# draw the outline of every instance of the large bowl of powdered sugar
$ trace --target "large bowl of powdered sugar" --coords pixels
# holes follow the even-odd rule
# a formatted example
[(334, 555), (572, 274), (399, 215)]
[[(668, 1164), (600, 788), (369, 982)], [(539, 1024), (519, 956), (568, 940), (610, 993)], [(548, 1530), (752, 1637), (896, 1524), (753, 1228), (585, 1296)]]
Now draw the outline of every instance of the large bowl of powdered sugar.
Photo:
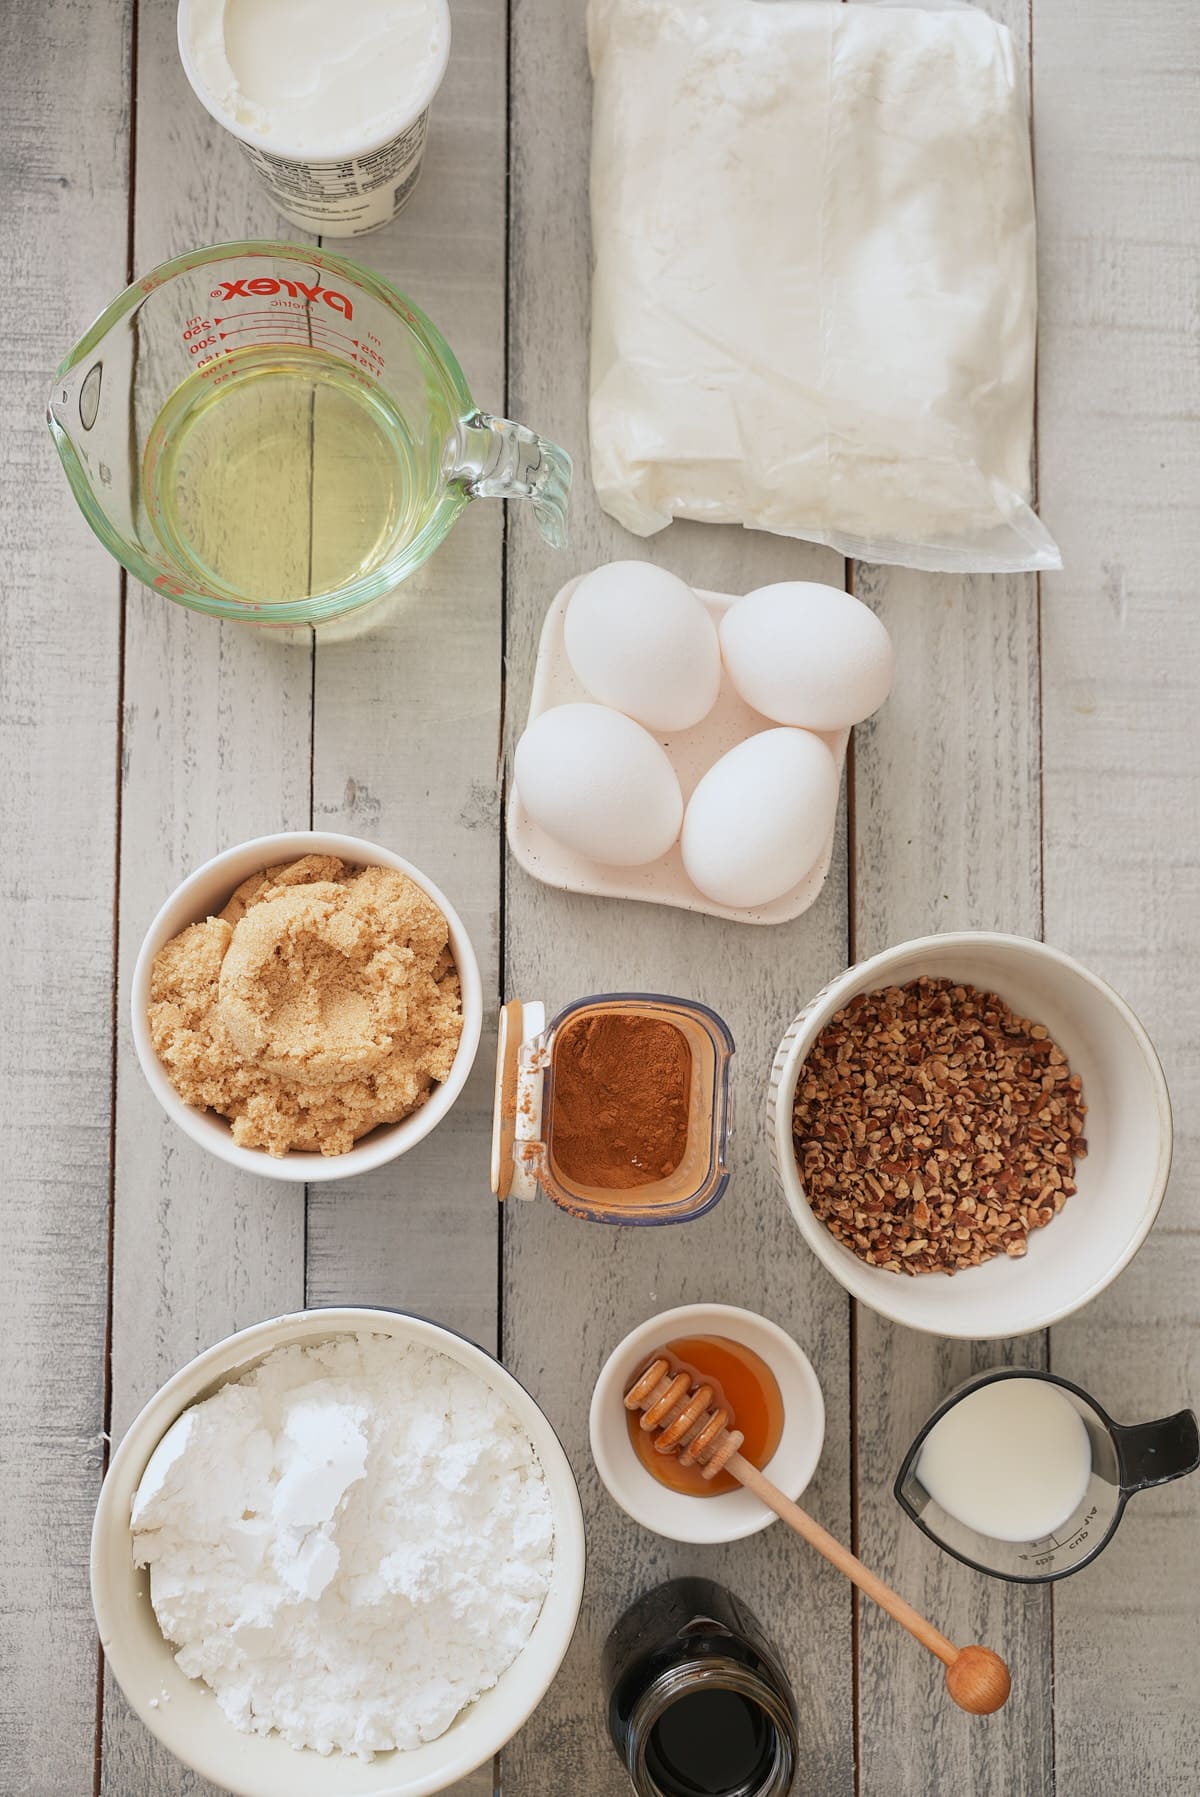
[(142, 1722), (184, 1762), (239, 1797), (416, 1797), (445, 1790), (493, 1755), (531, 1714), (557, 1672), (575, 1627), (582, 1591), (585, 1536), (576, 1484), (563, 1449), (538, 1404), (491, 1355), (437, 1324), (382, 1309), (310, 1310), (264, 1322), (221, 1341), (177, 1373), (141, 1411), (113, 1456), (98, 1505), (92, 1540), (92, 1597), (107, 1662)]

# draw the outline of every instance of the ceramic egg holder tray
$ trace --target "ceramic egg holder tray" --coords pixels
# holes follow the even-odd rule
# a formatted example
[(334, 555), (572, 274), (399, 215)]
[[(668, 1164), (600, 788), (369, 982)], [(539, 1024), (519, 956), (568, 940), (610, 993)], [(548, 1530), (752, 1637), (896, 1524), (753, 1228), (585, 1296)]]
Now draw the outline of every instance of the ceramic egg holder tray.
[[(663, 857), (638, 867), (620, 867), (591, 861), (550, 837), (526, 813), (514, 782), (507, 810), (507, 838), (516, 861), (534, 879), (566, 891), (666, 905), (740, 922), (767, 925), (788, 922), (805, 912), (819, 896), (831, 863), (834, 839), (832, 830), (815, 863), (797, 885), (773, 901), (753, 909), (730, 908), (710, 900), (695, 887), (684, 868), (678, 840)], [(703, 721), (689, 729), (671, 734), (651, 732), (667, 754), (679, 780), (685, 807), (701, 778), (718, 759), (748, 737), (780, 726), (752, 709), (735, 691), (724, 670), (717, 702)], [(564, 615), (580, 577), (567, 583), (552, 602), (543, 625), (535, 668), (527, 726), (548, 709), (572, 702), (596, 702), (573, 672), (564, 644)], [(694, 589), (716, 623), (741, 596)], [(850, 733), (847, 728), (817, 733), (834, 754), (840, 780)]]

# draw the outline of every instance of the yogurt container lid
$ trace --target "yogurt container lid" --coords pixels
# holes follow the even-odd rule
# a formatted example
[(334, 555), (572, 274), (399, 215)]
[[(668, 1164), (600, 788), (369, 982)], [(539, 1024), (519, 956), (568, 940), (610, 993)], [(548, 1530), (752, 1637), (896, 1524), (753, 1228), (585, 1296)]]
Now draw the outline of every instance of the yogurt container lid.
[(536, 1178), (517, 1153), (518, 1135), (523, 1141), (541, 1138), (541, 1078), (521, 1073), (521, 1049), (530, 1038), (540, 1035), (545, 1025), (545, 1004), (511, 1001), (500, 1008), (499, 1019), (491, 1160), (491, 1189), (500, 1201), (510, 1196), (531, 1200), (537, 1193)]
[(243, 144), (291, 161), (336, 162), (372, 154), (411, 125), (427, 110), (444, 76), (450, 51), (451, 22), (447, 0), (346, 0), (333, 14), (318, 0), (179, 0), (177, 27), (180, 57), (190, 85), (211, 116)]

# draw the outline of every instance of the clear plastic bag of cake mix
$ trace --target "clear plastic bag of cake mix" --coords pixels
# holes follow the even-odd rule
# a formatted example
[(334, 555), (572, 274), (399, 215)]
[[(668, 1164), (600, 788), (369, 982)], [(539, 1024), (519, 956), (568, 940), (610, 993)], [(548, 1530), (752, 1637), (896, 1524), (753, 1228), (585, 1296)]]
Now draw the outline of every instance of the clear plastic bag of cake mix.
[(649, 536), (677, 517), (742, 524), (825, 544), (848, 556), (933, 570), (994, 572), (1059, 568), (1059, 551), (1030, 506), (1036, 331), (1035, 215), (1025, 89), (1009, 32), (973, 6), (832, 4), (795, 0), (588, 0), (589, 47), (595, 81), (591, 175), (594, 267), (591, 372), (592, 476), (604, 509), (635, 534)]

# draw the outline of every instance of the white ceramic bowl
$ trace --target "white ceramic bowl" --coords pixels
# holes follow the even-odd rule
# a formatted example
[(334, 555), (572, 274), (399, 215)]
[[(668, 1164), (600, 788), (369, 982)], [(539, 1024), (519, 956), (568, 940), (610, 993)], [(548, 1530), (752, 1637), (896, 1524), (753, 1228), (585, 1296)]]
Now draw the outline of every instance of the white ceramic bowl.
[[(788, 1205), (813, 1252), (852, 1296), (897, 1323), (944, 1337), (978, 1339), (1010, 1337), (1045, 1328), (1084, 1306), (1114, 1279), (1138, 1251), (1160, 1207), (1170, 1167), (1173, 1129), (1167, 1086), (1153, 1046), (1133, 1012), (1112, 989), (1070, 957), (1035, 940), (987, 932), (936, 935), (897, 945), (848, 969), (816, 995), (783, 1038), (773, 1067), (768, 1102), (772, 1154)], [(1014, 1260), (1003, 1255), (953, 1275), (937, 1272), (911, 1277), (868, 1266), (834, 1238), (812, 1213), (792, 1151), (791, 1114), (799, 1072), (817, 1036), (837, 1011), (858, 993), (905, 983), (922, 976), (951, 979), (995, 992), (1019, 1014), (1045, 1025), (1082, 1080), (1089, 1153), (1076, 1166), (1077, 1192), (1050, 1223), (1030, 1236), (1027, 1256)]]
[[(107, 1662), (140, 1719), (172, 1752), (206, 1778), (241, 1797), (421, 1797), (447, 1789), (490, 1758), (530, 1716), (554, 1678), (572, 1637), (580, 1605), (584, 1572), (584, 1529), (575, 1478), (553, 1428), (529, 1394), (491, 1355), (467, 1340), (424, 1319), (368, 1307), (303, 1311), (261, 1323), (229, 1337), (193, 1360), (164, 1385), (135, 1419), (114, 1455), (100, 1494), (92, 1535), (91, 1578), (93, 1604)], [(158, 1625), (150, 1602), (148, 1572), (134, 1568), (129, 1525), (131, 1500), (155, 1446), (184, 1410), (248, 1370), (275, 1348), (365, 1331), (436, 1350), (479, 1375), (512, 1409), (535, 1446), (548, 1482), (555, 1521), (554, 1563), (549, 1593), (526, 1646), (495, 1686), (461, 1714), (441, 1738), (410, 1751), (381, 1754), (368, 1764), (345, 1755), (293, 1749), (277, 1736), (248, 1736), (227, 1721), (207, 1686), (182, 1674)]]
[[(198, 868), (166, 901), (148, 930), (135, 965), (131, 993), (133, 1039), (142, 1070), (164, 1110), (197, 1143), (230, 1164), (248, 1172), (291, 1182), (327, 1181), (365, 1173), (405, 1153), (430, 1132), (447, 1113), (467, 1081), (478, 1047), (482, 1024), (482, 987), (478, 962), (462, 922), (442, 892), (418, 868), (385, 848), (353, 837), (321, 832), (293, 832), (258, 838), (229, 849)], [(386, 866), (406, 874), (424, 890), (447, 918), (450, 944), (460, 978), (463, 1019), (462, 1035), (449, 1078), (408, 1119), (373, 1130), (344, 1154), (333, 1156), (293, 1151), (281, 1157), (236, 1145), (227, 1119), (210, 1110), (203, 1111), (181, 1100), (154, 1048), (147, 1020), (152, 965), (159, 948), (189, 925), (219, 912), (242, 881), (265, 868), (313, 854), (336, 855), (352, 866)]]
[(681, 1306), (653, 1317), (628, 1334), (606, 1361), (594, 1388), (590, 1412), (590, 1445), (600, 1476), (612, 1497), (638, 1524), (678, 1542), (709, 1544), (739, 1540), (768, 1526), (776, 1515), (746, 1489), (703, 1498), (673, 1491), (657, 1481), (642, 1464), (630, 1443), (622, 1396), (653, 1353), (670, 1340), (700, 1334), (725, 1336), (753, 1350), (769, 1365), (779, 1384), (784, 1416), (780, 1445), (764, 1470), (789, 1498), (797, 1499), (809, 1484), (821, 1456), (825, 1420), (822, 1393), (810, 1361), (794, 1340), (777, 1325), (748, 1310), (721, 1304)]

